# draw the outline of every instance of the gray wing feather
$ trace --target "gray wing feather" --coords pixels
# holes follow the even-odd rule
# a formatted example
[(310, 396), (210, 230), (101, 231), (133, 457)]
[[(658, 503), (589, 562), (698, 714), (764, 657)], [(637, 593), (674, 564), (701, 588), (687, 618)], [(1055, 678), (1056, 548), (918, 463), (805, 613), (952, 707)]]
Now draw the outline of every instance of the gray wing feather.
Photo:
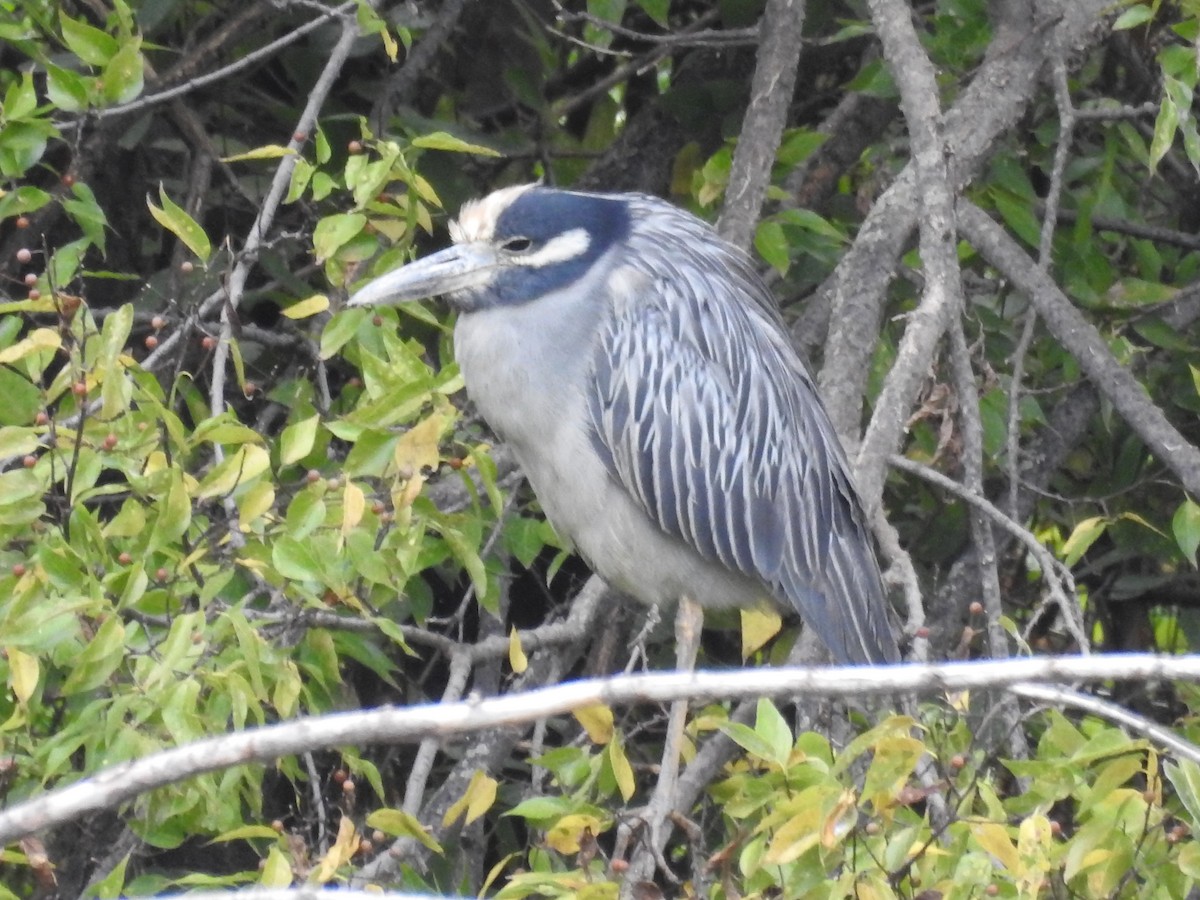
[[(777, 598), (794, 606), (842, 662), (884, 662), (898, 658), (879, 572), (845, 456), (807, 370), (792, 349), (769, 294), (746, 257), (667, 205), (649, 199), (640, 201), (660, 220), (652, 240), (635, 232), (630, 276), (621, 280), (635, 293), (616, 302), (605, 324), (594, 362), (594, 390), (588, 402), (597, 446), (613, 475), (664, 531), (682, 538), (704, 556), (764, 582)], [(703, 256), (691, 248), (703, 240)]]

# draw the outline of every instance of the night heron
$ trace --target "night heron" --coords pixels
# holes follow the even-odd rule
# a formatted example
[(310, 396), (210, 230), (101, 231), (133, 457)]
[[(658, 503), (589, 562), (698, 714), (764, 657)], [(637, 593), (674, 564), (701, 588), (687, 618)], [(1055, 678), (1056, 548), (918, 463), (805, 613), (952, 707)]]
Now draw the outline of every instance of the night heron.
[(510, 445), (552, 524), (610, 585), (648, 603), (672, 605), (685, 597), (706, 607), (752, 607), (768, 599), (798, 612), (840, 663), (884, 663), (898, 660), (887, 603), (865, 518), (842, 447), (805, 366), (794, 350), (767, 288), (744, 253), (721, 239), (707, 223), (663, 201), (646, 195), (581, 193), (529, 185), (506, 188), (464, 206), (450, 230), (454, 246), (374, 279), (350, 298), (350, 305), (390, 304), (443, 294), (458, 313), (454, 348), (471, 398), (497, 435)]

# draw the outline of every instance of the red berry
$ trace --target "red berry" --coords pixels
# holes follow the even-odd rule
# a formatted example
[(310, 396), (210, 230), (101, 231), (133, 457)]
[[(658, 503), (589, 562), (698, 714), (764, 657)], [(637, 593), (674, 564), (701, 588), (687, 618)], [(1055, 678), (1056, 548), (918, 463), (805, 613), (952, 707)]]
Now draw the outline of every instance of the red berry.
[(132, 555), (128, 552), (124, 551), (119, 554), (118, 558), (118, 562), (122, 565), (129, 565), (132, 561)]
[(40, 290), (35, 288), (31, 288), (28, 293), (28, 300), (36, 300), (40, 299), (41, 295)]
[(78, 396), (84, 396), (87, 392), (87, 386), (85, 381), (77, 381), (72, 386), (73, 393)]
[(160, 315), (154, 315), (151, 320), (151, 326), (156, 330), (161, 330), (167, 324), (165, 318)]
[(16, 228), (21, 229), (29, 228), (30, 222), (27, 216), (22, 215), (17, 217), (15, 224)]
[(984, 609), (982, 603), (978, 601), (973, 601), (969, 607), (969, 612), (973, 615), (979, 615), (983, 613)]
[(310, 469), (306, 474), (306, 479), (308, 483), (313, 484), (321, 480), (321, 475), (319, 471), (315, 469)]
[(155, 335), (151, 334), (145, 337), (144, 342), (145, 347), (150, 350), (154, 350), (159, 344), (159, 340)]
[(284, 830), (284, 824), (281, 819), (276, 819), (271, 822), (271, 828), (276, 832), (281, 834)]
[(169, 578), (169, 571), (164, 567), (159, 567), (156, 571), (155, 576), (157, 581), (164, 582)]
[(190, 261), (186, 260), (180, 263), (180, 271), (185, 274), (190, 274), (194, 269), (194, 264)]
[(384, 321), (381, 315), (375, 314), (372, 319), (372, 324), (377, 327), (382, 326)]
[(363, 144), (357, 140), (353, 140), (348, 143), (347, 149), (350, 155), (360, 154), (363, 150)]
[(966, 764), (966, 758), (961, 754), (955, 754), (950, 761), (950, 766), (956, 770), (964, 768)]
[(108, 433), (103, 442), (103, 446), (105, 450), (111, 450), (118, 444), (118, 439), (116, 435), (112, 433)]
[(345, 770), (340, 769), (333, 771), (332, 777), (333, 781), (340, 784), (346, 780), (349, 774)]
[(26, 286), (30, 286), (31, 287), (37, 283), (38, 276), (34, 273), (30, 272), (25, 275), (23, 280)]
[(43, 426), (49, 423), (49, 415), (44, 411), (39, 411), (35, 418), (35, 425)]
[(1056, 836), (1060, 836), (1062, 832), (1062, 826), (1060, 822), (1056, 820), (1050, 820), (1050, 828), (1052, 835)]
[(253, 382), (247, 381), (244, 387), (244, 393), (247, 397), (258, 392), (259, 388), (257, 384)]
[(69, 173), (64, 173), (61, 177), (60, 181), (63, 186), (69, 188), (75, 184), (75, 178), (73, 174)]
[(32, 257), (32, 252), (27, 248), (20, 248), (16, 253), (16, 258), (18, 262), (23, 264), (31, 262)]
[(201, 340), (201, 345), (204, 350), (209, 351), (213, 350), (215, 347), (217, 342), (216, 338), (210, 335), (205, 335)]
[(31, 468), (35, 466), (37, 462), (37, 457), (31, 454), (27, 455), (23, 458), (23, 465), (27, 468)]
[(296, 131), (292, 137), (293, 141), (298, 143), (302, 143), (307, 140), (307, 134), (302, 131)]
[(24, 564), (18, 562), (11, 567), (12, 574), (17, 577), (23, 576), (27, 570)]
[(354, 781), (350, 779), (346, 779), (342, 784), (343, 793), (349, 795), (353, 794), (356, 790), (356, 785)]

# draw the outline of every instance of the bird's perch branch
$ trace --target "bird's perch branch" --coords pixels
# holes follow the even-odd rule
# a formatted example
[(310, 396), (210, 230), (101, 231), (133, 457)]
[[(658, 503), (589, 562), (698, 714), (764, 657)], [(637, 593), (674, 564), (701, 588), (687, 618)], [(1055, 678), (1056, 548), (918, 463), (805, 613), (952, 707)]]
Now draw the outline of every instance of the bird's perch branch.
[(71, 821), (87, 812), (113, 807), (144, 793), (204, 773), (253, 762), (267, 763), (283, 756), (345, 745), (408, 743), (432, 736), (449, 737), (483, 729), (526, 724), (588, 706), (672, 701), (686, 698), (705, 701), (730, 700), (768, 696), (852, 698), (1067, 682), (1104, 682), (1124, 680), (1180, 680), (1200, 682), (1200, 656), (1164, 657), (1147, 654), (1084, 657), (1050, 657), (962, 663), (878, 667), (780, 668), (719, 672), (667, 673), (583, 680), (521, 694), (451, 703), (352, 712), (315, 717), (208, 739), (103, 770), (90, 778), (0, 812), (0, 847), (45, 828)]

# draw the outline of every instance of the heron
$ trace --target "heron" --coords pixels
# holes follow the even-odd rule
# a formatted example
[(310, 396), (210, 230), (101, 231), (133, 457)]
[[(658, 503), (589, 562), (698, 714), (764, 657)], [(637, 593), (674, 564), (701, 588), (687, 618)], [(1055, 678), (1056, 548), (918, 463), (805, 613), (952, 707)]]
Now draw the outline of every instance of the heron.
[(468, 394), (493, 431), (510, 446), (551, 524), (610, 586), (651, 605), (753, 608), (767, 601), (799, 614), (840, 664), (892, 663), (899, 658), (873, 542), (845, 452), (821, 402), (814, 380), (795, 350), (769, 289), (745, 252), (723, 240), (707, 222), (663, 200), (643, 194), (585, 193), (530, 184), (503, 188), (464, 205), (450, 227), (451, 247), (374, 278), (350, 297), (350, 306), (393, 304), (442, 295), (457, 313), (453, 345)]

